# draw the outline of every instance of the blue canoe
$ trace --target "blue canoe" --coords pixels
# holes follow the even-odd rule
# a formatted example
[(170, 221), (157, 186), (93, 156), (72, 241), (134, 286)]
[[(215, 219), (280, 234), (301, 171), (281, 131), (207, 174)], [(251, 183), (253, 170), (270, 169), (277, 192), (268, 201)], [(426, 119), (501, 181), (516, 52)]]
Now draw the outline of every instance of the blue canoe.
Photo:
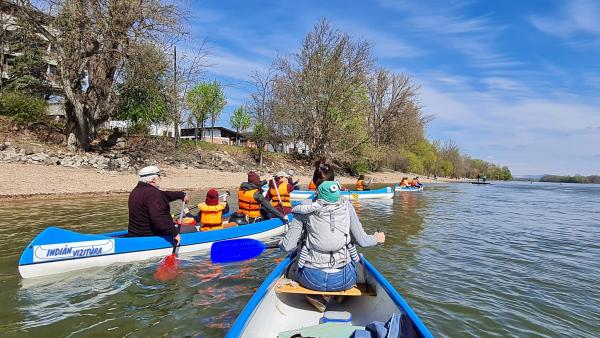
[[(394, 196), (394, 191), (392, 187), (384, 187), (384, 188), (372, 190), (362, 191), (349, 190), (345, 191), (341, 191), (342, 196), (346, 196), (350, 199), (392, 199)], [(302, 200), (311, 197), (314, 191), (306, 190), (295, 190), (290, 193), (291, 200)]]
[(395, 186), (395, 191), (399, 191), (414, 192), (423, 191), (424, 189), (424, 187), (423, 186), (419, 187), (403, 187), (397, 184)]
[[(306, 301), (305, 294), (318, 293), (290, 283), (284, 276), (291, 271), (292, 275), (295, 270), (292, 256), (289, 256), (279, 264), (258, 289), (246, 305), (231, 328), (226, 337), (230, 338), (245, 337), (285, 338), (297, 335), (315, 337), (349, 337), (354, 332), (375, 321), (386, 322), (394, 313), (406, 316), (408, 320), (403, 323), (418, 337), (434, 337), (404, 299), (384, 277), (363, 257), (364, 268), (359, 263), (357, 271), (359, 277), (358, 286), (346, 292), (345, 297), (342, 303), (333, 302), (328, 305), (328, 310), (335, 310), (325, 314), (318, 311)], [(332, 314), (345, 314), (344, 322), (327, 322), (323, 319)]]
[[(19, 272), (23, 278), (28, 278), (44, 276), (93, 267), (107, 266), (111, 264), (146, 260), (153, 257), (164, 257), (172, 253), (172, 243), (169, 237), (152, 236), (148, 237), (122, 237), (127, 234), (127, 230), (101, 234), (84, 234), (55, 227), (49, 227), (36, 236), (23, 251), (19, 261)], [(185, 233), (181, 233), (181, 241), (178, 253), (186, 253), (209, 250), (213, 242), (238, 238), (246, 238), (263, 239), (279, 235), (285, 231), (285, 226), (278, 218), (265, 221), (218, 230)]]

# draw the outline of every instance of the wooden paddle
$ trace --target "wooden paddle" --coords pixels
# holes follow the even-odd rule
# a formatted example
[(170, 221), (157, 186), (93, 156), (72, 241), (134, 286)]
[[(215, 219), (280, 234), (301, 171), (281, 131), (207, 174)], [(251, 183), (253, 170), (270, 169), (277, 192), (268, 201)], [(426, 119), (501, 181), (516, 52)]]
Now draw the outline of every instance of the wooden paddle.
[[(179, 264), (176, 253), (177, 249), (179, 243), (177, 243), (173, 238), (173, 247), (172, 254), (164, 258), (154, 275), (157, 280), (165, 281), (174, 279), (178, 276), (179, 272)], [(181, 224), (183, 219), (185, 206), (185, 201), (182, 201), (182, 204), (178, 226), (178, 233), (181, 228)]]
[(211, 247), (211, 261), (214, 263), (228, 263), (248, 260), (256, 257), (263, 253), (265, 250), (278, 248), (277, 244), (268, 245), (260, 241), (249, 238), (241, 238), (237, 239), (227, 240), (213, 243)]

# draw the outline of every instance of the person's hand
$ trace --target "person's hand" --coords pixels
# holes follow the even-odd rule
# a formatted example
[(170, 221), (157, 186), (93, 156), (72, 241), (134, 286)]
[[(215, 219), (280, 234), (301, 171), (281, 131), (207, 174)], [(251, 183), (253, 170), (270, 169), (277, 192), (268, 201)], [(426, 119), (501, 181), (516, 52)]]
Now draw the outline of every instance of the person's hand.
[(176, 244), (176, 246), (179, 246), (180, 244), (181, 238), (180, 234), (177, 234), (174, 238), (174, 240)]
[(183, 200), (184, 203), (188, 204), (190, 200), (188, 195), (186, 194), (185, 193)]
[(376, 238), (378, 243), (384, 243), (385, 241), (385, 234), (382, 232), (375, 232), (374, 235)]

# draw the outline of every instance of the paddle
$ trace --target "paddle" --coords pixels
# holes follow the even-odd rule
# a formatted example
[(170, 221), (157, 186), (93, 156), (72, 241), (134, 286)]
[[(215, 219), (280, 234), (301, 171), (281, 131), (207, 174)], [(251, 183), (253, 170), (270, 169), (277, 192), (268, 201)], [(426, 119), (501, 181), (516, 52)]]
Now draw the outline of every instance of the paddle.
[(281, 209), (283, 215), (285, 215), (285, 211), (283, 206), (283, 202), (282, 201), (279, 193), (279, 189), (276, 181), (274, 176), (273, 181), (274, 186), (278, 197), (278, 203)]
[[(158, 280), (164, 281), (169, 280), (176, 278), (179, 273), (178, 269), (179, 265), (177, 260), (176, 251), (178, 243), (173, 239), (173, 247), (172, 254), (164, 258), (154, 275), (154, 277)], [(177, 226), (179, 231), (180, 230), (184, 214), (185, 205), (185, 201), (182, 201), (182, 205), (180, 215), (179, 222)]]
[(267, 249), (273, 249), (278, 248), (277, 244), (266, 245), (265, 243), (251, 238), (241, 238), (237, 239), (227, 240), (213, 243), (211, 247), (211, 261), (214, 263), (226, 263), (243, 261), (251, 259), (256, 257), (263, 253)]

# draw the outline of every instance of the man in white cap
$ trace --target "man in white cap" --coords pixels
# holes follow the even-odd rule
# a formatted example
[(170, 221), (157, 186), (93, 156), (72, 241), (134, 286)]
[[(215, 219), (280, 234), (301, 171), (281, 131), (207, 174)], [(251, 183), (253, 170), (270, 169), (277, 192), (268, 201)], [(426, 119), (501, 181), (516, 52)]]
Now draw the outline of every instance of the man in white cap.
[(291, 199), (290, 192), (294, 190), (294, 186), (291, 184), (289, 184), (288, 177), (289, 176), (285, 171), (281, 171), (274, 175), (274, 179), (269, 182), (269, 189), (266, 198), (272, 201), (272, 205), (279, 210), (285, 215), (289, 214), (291, 211)]
[(144, 236), (171, 236), (178, 244), (180, 240), (180, 236), (171, 216), (170, 207), (169, 203), (176, 200), (182, 200), (188, 204), (189, 198), (183, 191), (161, 191), (160, 188), (161, 177), (159, 168), (155, 166), (149, 166), (141, 169), (138, 174), (139, 178), (139, 182), (130, 194), (128, 202), (129, 212), (129, 216), (128, 235), (133, 237)]

